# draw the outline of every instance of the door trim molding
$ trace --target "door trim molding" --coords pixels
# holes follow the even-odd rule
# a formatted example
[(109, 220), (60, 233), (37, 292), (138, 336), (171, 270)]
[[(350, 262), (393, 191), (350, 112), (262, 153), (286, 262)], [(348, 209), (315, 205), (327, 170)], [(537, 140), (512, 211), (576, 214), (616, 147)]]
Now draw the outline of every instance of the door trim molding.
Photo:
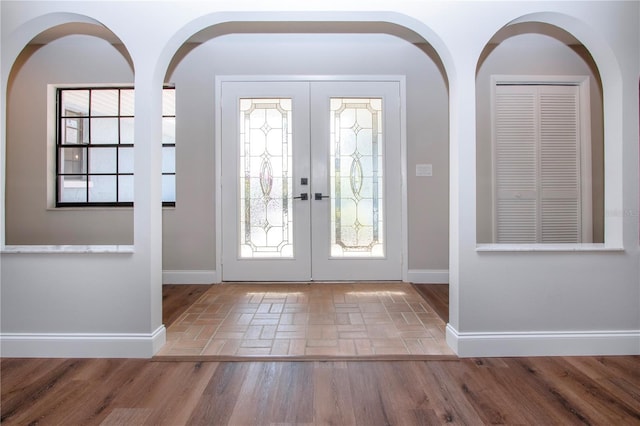
[[(406, 125), (406, 76), (402, 75), (216, 75), (214, 93), (215, 105), (214, 115), (215, 133), (215, 198), (216, 271), (222, 271), (222, 144), (221, 116), (222, 112), (221, 90), (223, 82), (294, 82), (298, 81), (319, 82), (323, 81), (332, 82), (398, 82), (400, 89), (400, 140), (401, 206), (402, 270), (402, 281), (408, 281), (408, 229), (407, 168), (406, 164), (407, 156)], [(222, 273), (218, 278), (223, 280)]]

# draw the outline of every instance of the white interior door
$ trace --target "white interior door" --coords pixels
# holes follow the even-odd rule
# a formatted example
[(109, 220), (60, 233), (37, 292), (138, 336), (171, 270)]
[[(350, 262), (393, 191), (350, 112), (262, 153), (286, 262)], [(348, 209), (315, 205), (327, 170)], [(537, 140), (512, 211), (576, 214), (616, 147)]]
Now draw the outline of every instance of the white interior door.
[(304, 81), (252, 82), (224, 81), (221, 88), (222, 200), (222, 276), (224, 281), (391, 280), (402, 278), (402, 181), (400, 162), (400, 90), (398, 82)]

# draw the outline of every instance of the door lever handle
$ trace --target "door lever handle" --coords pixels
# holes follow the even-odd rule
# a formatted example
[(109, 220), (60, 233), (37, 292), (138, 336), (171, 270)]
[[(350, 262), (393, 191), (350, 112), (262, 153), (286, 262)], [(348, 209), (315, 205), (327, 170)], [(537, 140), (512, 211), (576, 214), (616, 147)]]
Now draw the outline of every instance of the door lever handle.
[(315, 193), (314, 195), (314, 199), (317, 200), (322, 200), (324, 198), (329, 198), (329, 196), (328, 195), (324, 195), (321, 193)]
[(293, 198), (293, 199), (297, 199), (304, 200), (302, 201), (308, 200), (308, 194), (306, 193), (301, 193), (300, 196), (294, 197)]

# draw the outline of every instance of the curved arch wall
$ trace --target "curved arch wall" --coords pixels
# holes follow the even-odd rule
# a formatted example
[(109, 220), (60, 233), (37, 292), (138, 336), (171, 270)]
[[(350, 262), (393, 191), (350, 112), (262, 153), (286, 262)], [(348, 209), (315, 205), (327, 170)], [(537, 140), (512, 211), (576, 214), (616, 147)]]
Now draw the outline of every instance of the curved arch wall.
[[(493, 75), (536, 76), (546, 78), (552, 78), (556, 76), (586, 76), (589, 80), (589, 94), (590, 114), (587, 118), (591, 125), (590, 137), (591, 175), (593, 201), (591, 207), (593, 242), (604, 243), (604, 155), (602, 96), (602, 87), (598, 71), (587, 50), (578, 42), (569, 39), (563, 42), (568, 36), (556, 27), (516, 25), (517, 29), (507, 37), (488, 45), (479, 63), (476, 82), (477, 116), (476, 122), (477, 132), (477, 240), (478, 244), (489, 244), (493, 242), (492, 179), (491, 79)], [(501, 30), (498, 34), (506, 32), (511, 26)]]
[(42, 45), (32, 45), (21, 54), (22, 65), (12, 75), (9, 85), (7, 104), (10, 111), (7, 123), (7, 172), (5, 220), (6, 225), (5, 240), (6, 245), (133, 245), (133, 220), (131, 209), (54, 209), (54, 178), (51, 174), (55, 168), (55, 128), (46, 126), (47, 120), (56, 112), (51, 110), (55, 103), (55, 88), (48, 85), (58, 85), (65, 87), (83, 85), (133, 85), (133, 73), (125, 57), (108, 41), (92, 36), (71, 34)]
[[(416, 233), (408, 261), (410, 268), (441, 268), (450, 275), (450, 322), (447, 329), (448, 342), (461, 356), (611, 353), (640, 353), (640, 290), (638, 244), (638, 112), (637, 83), (639, 73), (638, 6), (635, 2), (583, 3), (569, 2), (439, 3), (392, 2), (385, 8), (393, 12), (370, 11), (363, 5), (308, 3), (293, 6), (298, 9), (284, 13), (275, 11), (292, 7), (276, 1), (267, 6), (244, 2), (240, 11), (219, 11), (215, 3), (157, 2), (104, 4), (97, 2), (2, 2), (2, 128), (6, 128), (11, 112), (7, 97), (9, 70), (26, 44), (39, 33), (61, 23), (78, 20), (106, 25), (123, 42), (135, 67), (136, 105), (136, 178), (133, 241), (99, 247), (91, 246), (49, 247), (6, 244), (10, 231), (2, 233), (2, 356), (151, 356), (164, 343), (164, 328), (161, 322), (161, 292), (163, 253), (163, 214), (160, 204), (160, 146), (160, 89), (169, 68), (169, 76), (179, 80), (187, 64), (198, 56), (198, 47), (170, 69), (174, 55), (194, 33), (218, 23), (247, 21), (300, 22), (387, 22), (418, 33), (438, 53), (447, 77), (437, 76), (446, 86), (448, 114), (448, 165), (440, 157), (436, 164), (448, 170), (448, 265), (422, 263), (421, 248), (429, 249), (435, 242)], [(601, 72), (604, 94), (605, 148), (605, 244), (540, 251), (497, 248), (483, 250), (477, 246), (476, 139), (476, 64), (486, 44), (500, 28), (523, 17), (553, 23), (578, 37), (590, 51)], [(416, 128), (407, 130), (415, 139), (416, 156), (428, 157), (431, 153), (419, 151), (417, 140), (433, 136)], [(428, 186), (409, 178), (410, 197), (424, 197)], [(418, 208), (408, 214), (411, 228), (424, 227), (423, 212)], [(10, 185), (10, 166), (2, 166), (2, 191)], [(13, 143), (6, 131), (2, 135), (2, 152)], [(416, 75), (417, 87), (425, 88), (424, 76)], [(419, 107), (408, 107), (419, 118)], [(208, 268), (196, 263), (189, 268)], [(122, 19), (136, 15), (145, 19)]]

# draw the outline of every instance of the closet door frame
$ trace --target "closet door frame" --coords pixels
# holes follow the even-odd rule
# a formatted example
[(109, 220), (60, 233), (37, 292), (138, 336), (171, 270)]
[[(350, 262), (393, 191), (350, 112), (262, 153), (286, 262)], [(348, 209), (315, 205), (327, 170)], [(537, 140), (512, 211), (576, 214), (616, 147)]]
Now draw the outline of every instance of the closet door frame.
[(491, 75), (491, 106), (492, 170), (492, 222), (493, 241), (497, 244), (497, 198), (495, 157), (496, 149), (496, 136), (495, 132), (496, 124), (495, 112), (496, 104), (496, 87), (502, 85), (543, 85), (576, 86), (579, 98), (578, 105), (578, 114), (579, 118), (578, 129), (580, 136), (579, 148), (580, 163), (581, 237), (581, 243), (593, 243), (593, 214), (592, 191), (592, 162), (590, 88), (590, 78), (586, 76), (575, 75), (563, 76), (529, 75)]

